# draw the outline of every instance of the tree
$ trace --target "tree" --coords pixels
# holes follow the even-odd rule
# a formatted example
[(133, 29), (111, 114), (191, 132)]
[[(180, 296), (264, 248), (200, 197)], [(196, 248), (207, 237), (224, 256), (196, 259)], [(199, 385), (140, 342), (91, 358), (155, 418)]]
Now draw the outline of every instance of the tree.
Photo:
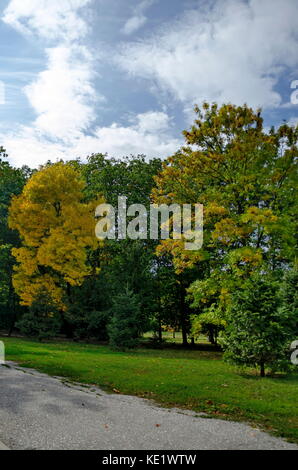
[(127, 289), (126, 291), (120, 293), (113, 298), (112, 317), (108, 326), (108, 330), (110, 345), (116, 349), (128, 349), (136, 347), (138, 344), (138, 339), (142, 330), (141, 314), (140, 304), (135, 294)]
[(208, 338), (211, 344), (216, 345), (218, 344), (218, 337), (220, 332), (224, 330), (227, 324), (225, 320), (222, 318), (222, 314), (216, 308), (214, 304), (200, 315), (194, 315), (192, 323), (192, 333), (194, 337), (198, 337), (200, 335), (206, 335)]
[(293, 340), (298, 338), (298, 292), (297, 288), (298, 284), (298, 268), (296, 263), (290, 270), (286, 271), (283, 282), (281, 286), (281, 293), (282, 297), (283, 307), (289, 311), (293, 316), (296, 320), (295, 331), (293, 331)]
[(52, 296), (52, 300), (64, 311), (66, 307), (64, 297), (68, 295), (71, 286), (81, 285), (83, 281), (90, 273), (90, 269), (87, 265), (87, 248), (95, 249), (99, 244), (94, 233), (94, 210), (97, 202), (93, 201), (88, 203), (84, 202), (84, 190), (85, 184), (80, 174), (68, 164), (61, 162), (51, 165), (47, 165), (37, 172), (33, 174), (25, 186), (21, 195), (14, 197), (10, 208), (9, 221), (10, 228), (18, 231), (23, 245), (19, 248), (14, 248), (12, 252), (18, 262), (13, 279), (14, 288), (20, 297), (22, 305), (31, 306), (39, 292), (45, 290)]
[(214, 303), (224, 311), (228, 303), (230, 295), (253, 273), (264, 269), (274, 272), (275, 277), (281, 279), (283, 270), (294, 260), (296, 252), (297, 215), (296, 192), (297, 182), (298, 126), (292, 127), (285, 124), (278, 129), (265, 132), (260, 110), (255, 111), (247, 106), (221, 105), (204, 103), (202, 107), (195, 107), (197, 117), (191, 129), (184, 132), (186, 145), (163, 163), (163, 169), (156, 179), (156, 187), (153, 191), (153, 198), (156, 203), (204, 204), (204, 244), (202, 250), (192, 251), (185, 251), (183, 240), (164, 240), (158, 247), (159, 253), (170, 253), (177, 273), (186, 273), (195, 266), (201, 266), (200, 275), (191, 288), (192, 300), (197, 314), (203, 313), (205, 307)]
[[(148, 240), (133, 240), (127, 239), (120, 242), (116, 240), (107, 240), (105, 244), (98, 249), (96, 255), (101, 267), (100, 273), (86, 281), (89, 285), (94, 284), (94, 293), (91, 298), (93, 302), (92, 310), (98, 313), (98, 318), (109, 320), (107, 312), (112, 312), (113, 298), (117, 296), (119, 292), (128, 289), (133, 292), (141, 306), (143, 329), (150, 328), (151, 320), (157, 314), (157, 306), (159, 302), (159, 291), (156, 287), (157, 269), (157, 262), (155, 253), (156, 241), (147, 239)], [(119, 195), (126, 196), (128, 206), (135, 203), (142, 204), (149, 210), (151, 192), (154, 185), (154, 177), (161, 168), (161, 162), (158, 158), (147, 162), (143, 155), (119, 160), (113, 159), (101, 154), (89, 156), (87, 163), (80, 166), (80, 170), (87, 183), (85, 190), (86, 197), (92, 199), (98, 194), (102, 194), (107, 202), (117, 208)], [(101, 323), (103, 332), (105, 326)], [(93, 320), (97, 317), (93, 315)]]
[(0, 326), (8, 329), (11, 334), (17, 317), (21, 311), (18, 305), (18, 297), (14, 291), (12, 283), (13, 269), (15, 264), (15, 260), (11, 253), (11, 248), (20, 246), (20, 240), (17, 232), (9, 229), (8, 224), (8, 211), (11, 200), (14, 195), (19, 195), (30, 173), (29, 168), (16, 169), (11, 166), (6, 160), (7, 155), (4, 149), (0, 146)]
[(18, 321), (16, 325), (22, 333), (30, 337), (37, 337), (40, 341), (54, 337), (57, 335), (61, 327), (61, 319), (57, 305), (53, 302), (51, 293), (41, 289), (37, 293), (28, 311), (22, 317), (20, 321)]
[(241, 288), (233, 293), (228, 315), (228, 325), (224, 333), (222, 343), (225, 351), (224, 356), (226, 360), (238, 365), (244, 366), (259, 367), (261, 377), (265, 377), (265, 369), (270, 368), (274, 370), (287, 369), (289, 365), (289, 346), (293, 338), (293, 334), (296, 317), (295, 313), (289, 309), (283, 308), (278, 283), (270, 276), (263, 273), (253, 275), (245, 281)]

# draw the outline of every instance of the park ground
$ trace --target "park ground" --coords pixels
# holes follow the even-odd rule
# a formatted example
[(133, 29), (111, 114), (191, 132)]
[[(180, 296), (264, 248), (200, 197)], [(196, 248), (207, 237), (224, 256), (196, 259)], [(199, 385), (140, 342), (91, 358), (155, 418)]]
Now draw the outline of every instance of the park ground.
[(187, 409), (196, 412), (203, 412), (209, 417), (245, 422), (276, 436), (285, 438), (291, 442), (298, 443), (298, 409), (297, 405), (298, 385), (298, 373), (289, 375), (260, 378), (254, 370), (241, 371), (223, 362), (221, 352), (214, 350), (207, 344), (197, 345), (197, 349), (184, 349), (177, 344), (167, 345), (162, 349), (151, 349), (149, 345), (129, 352), (114, 352), (107, 346), (63, 341), (39, 342), (21, 338), (0, 338), (5, 343), (6, 361), (13, 361), (26, 368), (32, 368), (52, 376), (64, 377), (71, 381), (96, 386), (108, 392), (151, 399), (164, 407), (171, 407)]

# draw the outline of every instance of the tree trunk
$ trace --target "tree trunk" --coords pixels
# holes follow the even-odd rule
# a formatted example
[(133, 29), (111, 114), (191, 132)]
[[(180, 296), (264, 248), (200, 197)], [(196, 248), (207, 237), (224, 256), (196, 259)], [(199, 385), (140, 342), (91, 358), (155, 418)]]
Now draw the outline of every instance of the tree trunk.
[(183, 346), (188, 346), (187, 333), (186, 328), (184, 324), (182, 324), (182, 342)]
[(213, 345), (215, 345), (215, 341), (213, 331), (211, 328), (209, 331), (209, 336), (208, 334), (209, 340), (209, 342)]
[(261, 361), (260, 364), (260, 375), (261, 377), (265, 377), (265, 365), (264, 361)]
[(158, 334), (158, 338), (159, 342), (162, 342), (162, 327), (161, 320), (159, 317), (159, 325)]
[(8, 333), (8, 337), (11, 337), (14, 329), (15, 321), (15, 315), (14, 315), (10, 325)]

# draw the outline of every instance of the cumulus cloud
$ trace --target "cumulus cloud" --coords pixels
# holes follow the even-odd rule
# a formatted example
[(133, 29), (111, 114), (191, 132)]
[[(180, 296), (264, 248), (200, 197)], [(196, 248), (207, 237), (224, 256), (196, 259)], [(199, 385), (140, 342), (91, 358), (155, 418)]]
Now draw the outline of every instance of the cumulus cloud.
[(187, 109), (194, 103), (204, 100), (215, 101), (220, 103), (229, 101), (240, 104), (247, 102), (252, 106), (275, 107), (281, 103), (281, 97), (275, 87), (283, 71), (288, 67), (298, 67), (297, 47), (298, 5), (297, 0), (216, 0), (216, 2), (200, 4), (200, 8), (187, 13), (173, 24), (164, 25), (161, 30), (142, 41), (123, 44), (115, 62), (131, 76), (136, 76), (151, 80), (163, 91), (170, 91), (175, 98), (184, 103)]
[(36, 168), (40, 165), (50, 160), (54, 162), (65, 157), (65, 147), (62, 143), (48, 141), (45, 136), (38, 131), (38, 129), (25, 126), (20, 126), (15, 131), (0, 133), (1, 142), (3, 142), (8, 153), (10, 162), (17, 167), (20, 167), (26, 165), (32, 168)]
[(35, 81), (34, 81), (24, 89), (31, 105), (34, 109), (37, 115), (34, 125), (37, 129), (51, 137), (68, 141), (72, 139), (89, 126), (95, 118), (94, 105), (94, 101), (103, 102), (104, 98), (96, 93), (92, 85), (92, 79), (94, 75), (92, 68), (92, 59), (86, 47), (73, 44), (70, 48), (63, 45), (53, 48), (47, 49), (48, 61), (48, 68), (40, 73)]
[[(41, 71), (31, 83), (23, 89), (37, 117), (31, 126), (19, 126), (14, 132), (0, 134), (0, 139), (4, 142), (13, 164), (20, 166), (25, 163), (32, 167), (36, 167), (48, 160), (69, 159), (86, 156), (92, 153), (101, 152), (117, 157), (130, 154), (146, 153), (150, 158), (155, 156), (164, 157), (173, 153), (182, 143), (171, 136), (171, 120), (166, 113), (153, 111), (139, 114), (131, 118), (127, 126), (116, 124), (90, 129), (96, 118), (95, 106), (104, 102), (105, 98), (95, 90), (92, 81), (94, 77), (94, 65), (85, 37), (88, 27), (84, 20), (79, 15), (80, 9), (88, 4), (91, 0), (11, 0), (4, 14), (4, 21), (23, 34), (35, 35), (50, 44), (45, 50), (47, 58), (47, 68)], [(151, 5), (153, 1), (145, 0), (134, 9), (135, 15), (139, 18), (143, 11)]]
[(97, 127), (93, 133), (89, 135), (79, 134), (69, 144), (49, 141), (37, 128), (23, 127), (5, 137), (5, 144), (10, 156), (12, 163), (19, 166), (25, 162), (32, 167), (36, 167), (49, 159), (53, 161), (60, 159), (71, 159), (79, 157), (83, 158), (93, 153), (107, 153), (112, 157), (122, 157), (131, 154), (144, 154), (148, 157), (159, 157), (164, 158), (174, 153), (181, 145), (183, 140), (171, 137), (171, 121), (167, 113), (150, 111), (136, 115), (129, 125), (125, 126), (113, 123), (109, 126)]
[(33, 126), (39, 134), (44, 134), (51, 138), (61, 139), (67, 142), (88, 127), (95, 118), (94, 103), (103, 97), (97, 95), (91, 81), (94, 77), (92, 57), (83, 41), (88, 29), (87, 24), (80, 15), (81, 9), (89, 4), (91, 0), (29, 0), (11, 0), (4, 13), (3, 20), (17, 30), (24, 34), (34, 34), (50, 43), (53, 47), (46, 48), (48, 62), (46, 70), (41, 71), (32, 83), (25, 87), (24, 91), (37, 116)]
[(150, 157), (160, 157), (164, 158), (174, 153), (182, 144), (182, 137), (180, 140), (172, 137), (171, 132), (170, 120), (168, 115), (162, 112), (152, 112), (143, 113), (136, 115), (133, 122), (129, 126), (124, 126), (114, 123), (110, 126), (106, 127), (98, 127), (92, 136), (81, 138), (76, 145), (76, 151), (80, 155), (89, 154), (93, 152), (107, 152), (109, 155), (119, 157), (129, 154), (137, 154), (142, 153)]
[(103, 97), (96, 92), (92, 82), (95, 75), (92, 56), (86, 44), (85, 37), (88, 30), (87, 22), (83, 18), (81, 9), (89, 4), (92, 0), (26, 0), (11, 0), (4, 12), (2, 20), (23, 34), (36, 36), (37, 40), (41, 40), (49, 46), (45, 50), (47, 65), (24, 90), (30, 104), (36, 114), (36, 118), (31, 127), (20, 127), (17, 133), (13, 133), (10, 139), (5, 135), (5, 144), (12, 155), (21, 150), (21, 159), (29, 158), (31, 164), (35, 149), (37, 163), (43, 162), (54, 155), (62, 156), (64, 152), (64, 146), (68, 147), (76, 139), (80, 138), (96, 118), (95, 104), (105, 101)]
[(145, 11), (154, 3), (155, 3), (155, 0), (144, 0), (138, 4), (134, 9), (134, 13), (126, 22), (122, 30), (123, 34), (129, 35), (135, 32), (139, 29), (147, 22), (147, 18), (144, 14)]
[(35, 34), (47, 40), (57, 40), (72, 41), (82, 37), (88, 32), (87, 24), (80, 16), (80, 9), (89, 4), (92, 0), (11, 0), (4, 12), (2, 20), (22, 33), (31, 35)]
[[(160, 101), (171, 96), (183, 104), (187, 118), (193, 120), (192, 105), (204, 100), (242, 104), (246, 102), (253, 106), (272, 108), (281, 104), (281, 97), (276, 88), (278, 80), (286, 69), (298, 70), (297, 48), (298, 44), (297, 28), (298, 0), (214, 0), (210, 2), (198, 1), (198, 8), (185, 14), (174, 22), (166, 24), (152, 35), (141, 41), (130, 41), (123, 44), (115, 59), (118, 66), (131, 76), (150, 80), (150, 90), (158, 88)], [(156, 156), (165, 157), (176, 151), (182, 143), (182, 139), (172, 138), (171, 117), (166, 113), (154, 110), (134, 116), (126, 125), (114, 124), (95, 127), (99, 107), (103, 105), (105, 99), (94, 86), (95, 67), (88, 41), (88, 24), (84, 11), (93, 0), (10, 0), (3, 17), (4, 21), (22, 34), (34, 36), (44, 46), (47, 63), (45, 69), (38, 73), (24, 91), (36, 115), (31, 125), (17, 127), (9, 133), (0, 130), (0, 141), (4, 142), (14, 164), (20, 165), (26, 163), (34, 167), (50, 159), (83, 157), (94, 152), (105, 152), (118, 157), (132, 153), (144, 153), (151, 157)], [(135, 7), (123, 30), (130, 35), (146, 22), (146, 9), (153, 4), (153, 0), (144, 0)]]

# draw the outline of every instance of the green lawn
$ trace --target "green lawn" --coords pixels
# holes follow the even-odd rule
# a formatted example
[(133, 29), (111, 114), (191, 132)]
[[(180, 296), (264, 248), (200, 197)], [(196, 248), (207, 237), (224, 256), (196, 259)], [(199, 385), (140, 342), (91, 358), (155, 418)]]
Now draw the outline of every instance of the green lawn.
[[(174, 334), (172, 332), (164, 331), (162, 333), (162, 338), (165, 343), (178, 344), (182, 344), (182, 333), (179, 331)], [(210, 344), (206, 336), (201, 335), (200, 337), (196, 339), (196, 343), (205, 344)], [(144, 339), (147, 340), (152, 339), (153, 335), (153, 332), (148, 332), (144, 334)]]
[(97, 385), (109, 391), (118, 391), (125, 394), (131, 394), (150, 398), (165, 406), (177, 406), (199, 411), (207, 412), (209, 416), (246, 421), (259, 426), (273, 433), (298, 443), (298, 409), (297, 405), (298, 387), (298, 373), (287, 377), (261, 379), (253, 374), (241, 374), (232, 367), (223, 362), (219, 352), (177, 349), (141, 349), (131, 352), (115, 352), (104, 346), (64, 342), (41, 343), (17, 338), (1, 338), (6, 347), (6, 359), (16, 361), (24, 366), (32, 367), (48, 374), (62, 376), (78, 382)]

